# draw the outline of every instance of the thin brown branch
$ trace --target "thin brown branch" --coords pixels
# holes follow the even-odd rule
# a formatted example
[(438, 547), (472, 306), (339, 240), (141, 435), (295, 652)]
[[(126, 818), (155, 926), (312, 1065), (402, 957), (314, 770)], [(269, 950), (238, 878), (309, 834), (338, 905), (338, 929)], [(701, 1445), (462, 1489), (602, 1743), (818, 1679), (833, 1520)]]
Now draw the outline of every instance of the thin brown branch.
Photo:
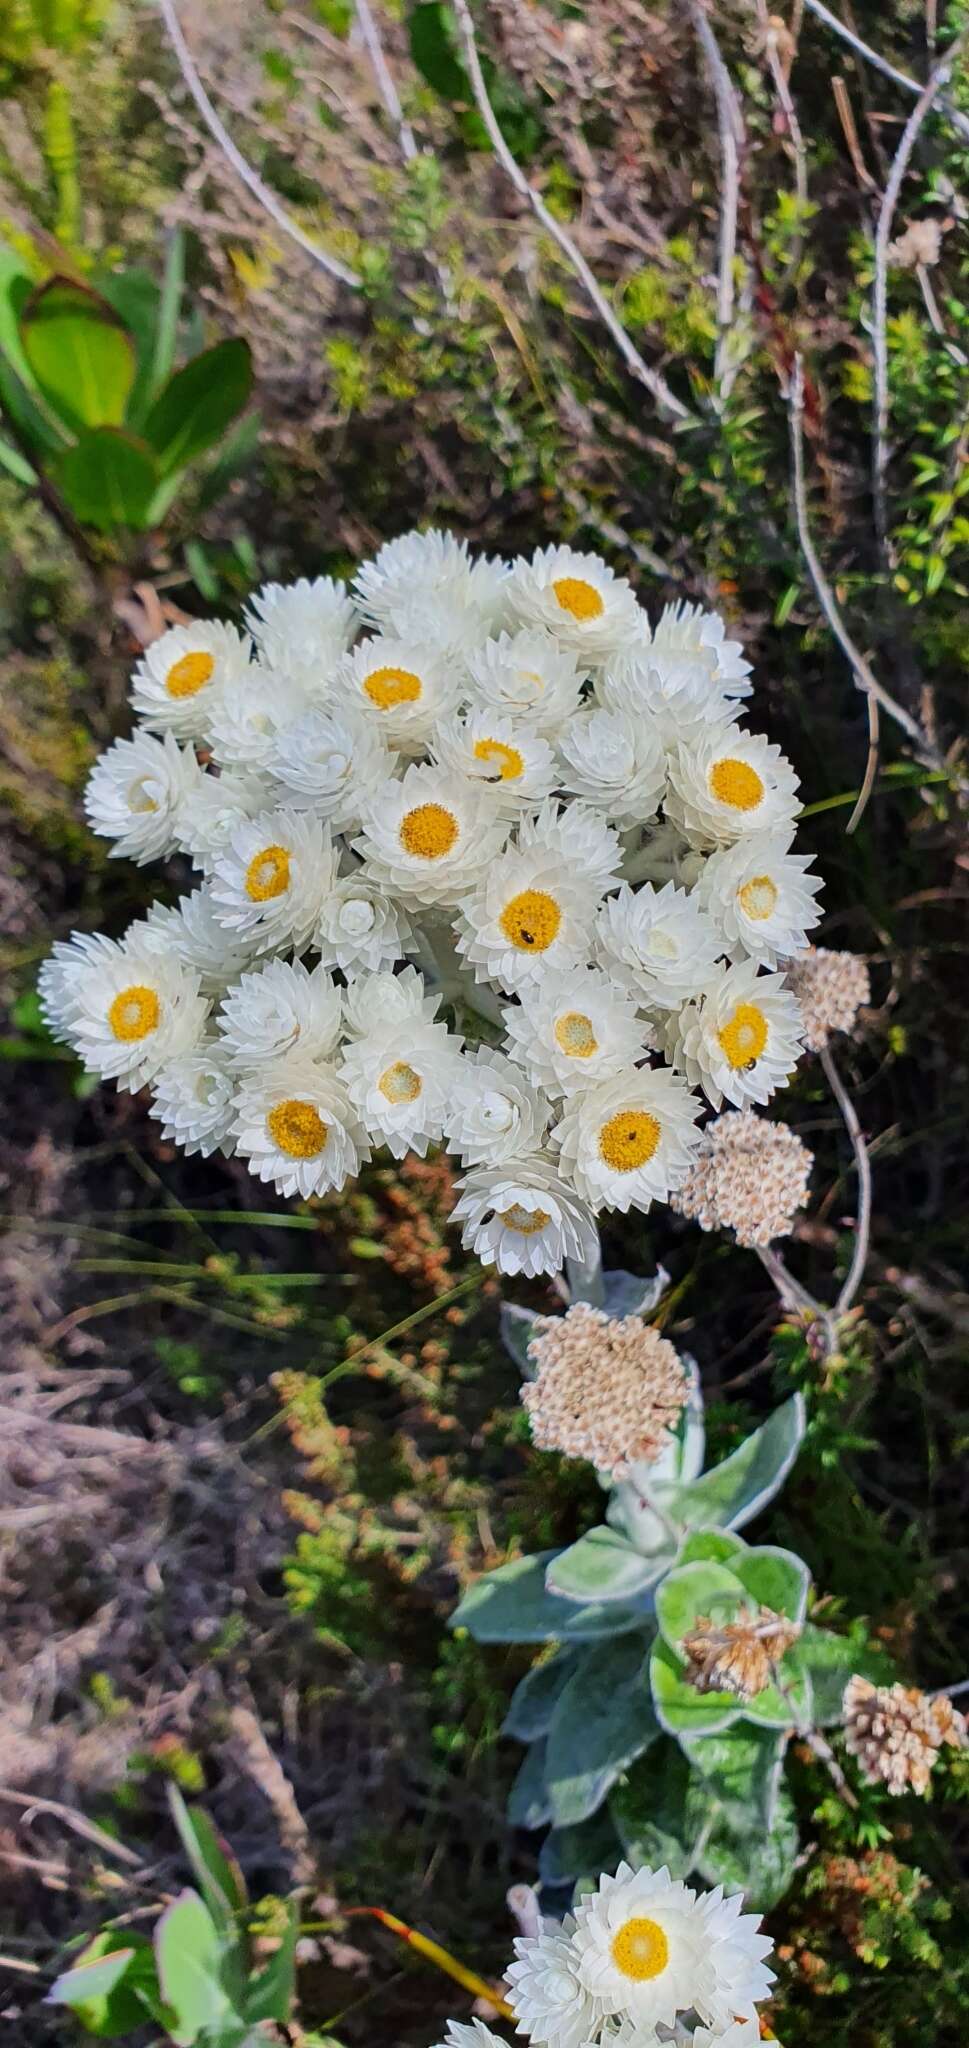
[(860, 824), (868, 805), (876, 780), (879, 762), (880, 716), (877, 700), (869, 693), (867, 697), (867, 710), (869, 734), (869, 744), (863, 781), (846, 827), (846, 836), (854, 835)]
[(124, 1844), (110, 1835), (75, 1809), (57, 1801), (21, 1792), (12, 1788), (0, 1785), (0, 1799), (8, 1800), (26, 1810), (25, 1818), (34, 1813), (46, 1813), (59, 1819), (75, 1832), (135, 1870), (143, 1868), (142, 1859)]
[(858, 1184), (858, 1206), (854, 1246), (850, 1269), (837, 1299), (835, 1313), (840, 1316), (847, 1312), (857, 1295), (866, 1266), (870, 1241), (872, 1206), (872, 1179), (869, 1155), (854, 1105), (837, 1070), (830, 1049), (827, 1045), (821, 1050), (820, 1059), (826, 1078), (840, 1110), (854, 1153)]

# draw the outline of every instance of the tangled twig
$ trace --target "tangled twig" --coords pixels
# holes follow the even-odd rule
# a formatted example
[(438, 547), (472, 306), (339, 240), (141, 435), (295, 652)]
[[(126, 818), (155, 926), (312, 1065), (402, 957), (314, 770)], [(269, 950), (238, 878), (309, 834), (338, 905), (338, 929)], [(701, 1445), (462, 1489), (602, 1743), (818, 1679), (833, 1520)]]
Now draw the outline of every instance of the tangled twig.
[[(919, 83), (878, 53), (824, 4), (824, 0), (803, 0), (807, 9), (869, 64), (905, 91), (919, 96), (923, 89)], [(969, 138), (969, 118), (945, 98), (940, 98), (939, 106), (955, 129), (964, 137)]]

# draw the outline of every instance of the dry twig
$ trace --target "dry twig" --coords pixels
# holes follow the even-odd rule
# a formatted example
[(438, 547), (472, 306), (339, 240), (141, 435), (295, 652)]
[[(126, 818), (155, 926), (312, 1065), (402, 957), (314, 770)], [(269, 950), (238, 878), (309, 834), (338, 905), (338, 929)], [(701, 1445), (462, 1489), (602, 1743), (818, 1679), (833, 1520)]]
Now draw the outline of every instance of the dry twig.
[(740, 180), (740, 153), (746, 138), (741, 106), (702, 0), (690, 0), (690, 14), (705, 57), (716, 101), (721, 161), (721, 196), (718, 259), (717, 332), (714, 378), (719, 401), (725, 401), (740, 364), (730, 364), (730, 341), (734, 309), (737, 232)]
[(837, 1102), (850, 1139), (855, 1159), (858, 1183), (858, 1205), (854, 1246), (850, 1268), (838, 1297), (834, 1313), (841, 1316), (850, 1308), (858, 1292), (867, 1262), (870, 1238), (872, 1209), (872, 1176), (867, 1147), (854, 1106), (837, 1070), (829, 1047), (825, 1045), (820, 1054), (821, 1063), (832, 1092)]
[[(904, 90), (919, 96), (923, 89), (919, 83), (883, 57), (843, 22), (824, 4), (824, 0), (804, 0), (805, 7), (869, 64)], [(938, 104), (954, 128), (964, 137), (969, 138), (969, 118), (945, 98), (941, 98)]]

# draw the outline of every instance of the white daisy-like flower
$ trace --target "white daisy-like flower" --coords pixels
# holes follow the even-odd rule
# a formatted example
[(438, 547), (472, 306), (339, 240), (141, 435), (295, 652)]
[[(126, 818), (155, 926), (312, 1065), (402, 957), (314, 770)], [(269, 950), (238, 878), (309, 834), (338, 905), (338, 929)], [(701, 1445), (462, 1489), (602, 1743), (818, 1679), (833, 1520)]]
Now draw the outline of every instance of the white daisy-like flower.
[(235, 1148), (230, 1134), (235, 1115), (234, 1082), (221, 1047), (207, 1036), (193, 1049), (167, 1062), (154, 1077), (149, 1115), (163, 1123), (162, 1138), (177, 1145), (189, 1155), (199, 1154), (206, 1159), (218, 1151), (228, 1154)]
[(724, 1099), (740, 1109), (750, 1103), (764, 1104), (790, 1079), (803, 1048), (801, 1008), (780, 973), (760, 973), (756, 961), (745, 960), (727, 970), (668, 1024), (668, 1054), (674, 1064), (693, 1086), (700, 1086), (714, 1109), (719, 1109)]
[(546, 1154), (536, 1152), (494, 1167), (473, 1167), (458, 1183), (460, 1194), (450, 1220), (463, 1225), (462, 1243), (486, 1265), (496, 1265), (500, 1272), (530, 1276), (561, 1271), (567, 1257), (586, 1263), (594, 1254), (598, 1239), (591, 1213)]
[(540, 629), (501, 633), (467, 654), (467, 694), (474, 707), (511, 718), (518, 724), (527, 724), (537, 732), (554, 735), (579, 707), (587, 672), (550, 632)]
[(134, 712), (150, 730), (171, 732), (185, 741), (206, 736), (212, 713), (224, 689), (246, 671), (252, 658), (252, 643), (232, 625), (217, 621), (200, 620), (168, 629), (145, 650), (132, 676), (130, 694)]
[(298, 1051), (307, 1058), (325, 1060), (334, 1052), (340, 1032), (342, 1016), (342, 997), (329, 972), (321, 964), (310, 971), (302, 962), (276, 958), (243, 976), (226, 992), (216, 1022), (227, 1063), (236, 1070), (256, 1067)]
[(448, 1149), (458, 1154), (465, 1166), (495, 1166), (538, 1148), (542, 1144), (548, 1119), (548, 1106), (515, 1061), (487, 1046), (480, 1044), (472, 1054), (462, 1056), (449, 1077), (445, 1133)]
[(395, 762), (373, 724), (342, 706), (308, 709), (276, 733), (266, 764), (269, 772), (280, 787), (280, 800), (295, 808), (308, 808), (329, 821), (333, 832), (345, 832), (359, 825), (365, 802), (378, 785), (394, 774)]
[(506, 2043), (496, 2035), (477, 2017), (468, 2023), (461, 2023), (452, 2019), (448, 2021), (444, 2040), (436, 2048), (506, 2048)]
[(602, 971), (582, 965), (570, 972), (550, 972), (519, 988), (519, 1002), (502, 1013), (514, 1058), (521, 1061), (535, 1085), (555, 1097), (599, 1084), (603, 1078), (633, 1066), (653, 1042), (653, 1034), (632, 1003)]
[(713, 676), (720, 690), (728, 697), (745, 698), (752, 693), (751, 665), (744, 657), (742, 643), (727, 639), (725, 623), (720, 615), (684, 601), (677, 601), (665, 607), (655, 627), (648, 630), (648, 640), (655, 669), (660, 673), (683, 660), (702, 660), (711, 664)]
[(657, 812), (666, 788), (666, 756), (662, 744), (646, 723), (621, 710), (594, 706), (579, 712), (558, 734), (557, 745), (563, 766), (562, 783), (566, 789), (608, 813), (610, 820), (621, 828), (648, 822)]
[(367, 622), (407, 640), (416, 635), (426, 647), (454, 650), (472, 646), (501, 626), (506, 615), (507, 564), (484, 556), (472, 561), (466, 542), (434, 529), (424, 533), (411, 531), (383, 545), (374, 559), (362, 564), (354, 585), (357, 607)]
[(116, 960), (119, 943), (100, 933), (74, 932), (69, 939), (56, 941), (40, 969), (37, 981), (37, 992), (43, 1017), (49, 1031), (60, 1043), (72, 1043), (71, 1028), (78, 1006), (78, 991), (85, 982), (89, 969), (107, 968)]
[(601, 2027), (605, 2010), (583, 1982), (579, 1972), (579, 1957), (567, 1930), (573, 1925), (569, 1916), (561, 1929), (514, 1940), (515, 1959), (506, 1973), (509, 2000), (517, 2022), (517, 2031), (539, 2048), (588, 2048)]
[(669, 756), (670, 789), (666, 801), (666, 813), (694, 843), (706, 846), (729, 844), (753, 833), (791, 825), (797, 805), (798, 777), (779, 747), (760, 734), (751, 734), (734, 724), (718, 724), (683, 742)]
[(261, 953), (289, 945), (298, 952), (306, 947), (319, 920), (321, 908), (336, 880), (336, 862), (328, 828), (308, 813), (280, 810), (266, 812), (238, 826), (212, 869), (211, 895), (217, 918), (228, 931), (237, 933)]
[(281, 672), (254, 661), (243, 674), (229, 682), (215, 705), (206, 732), (215, 760), (224, 768), (264, 775), (269, 770), (278, 734), (297, 719), (306, 707), (305, 693), (292, 673)]
[(353, 843), (353, 850), (362, 858), (366, 874), (393, 894), (423, 905), (454, 904), (472, 888), (480, 870), (499, 857), (510, 827), (496, 810), (489, 788), (427, 763), (410, 765), (400, 780), (390, 778), (375, 788), (365, 808), (361, 835)]
[(457, 706), (459, 669), (454, 660), (431, 646), (426, 638), (407, 639), (378, 636), (362, 640), (342, 662), (334, 686), (334, 706), (346, 707), (367, 719), (379, 733), (387, 746), (411, 754), (423, 754), (433, 728)]
[(626, 1213), (631, 1207), (647, 1211), (653, 1201), (663, 1201), (684, 1182), (701, 1141), (696, 1126), (704, 1105), (678, 1075), (662, 1066), (633, 1068), (603, 1080), (599, 1085), (566, 1098), (560, 1120), (551, 1133), (551, 1144), (559, 1148), (561, 1170), (596, 1211), (605, 1206)]
[(742, 1896), (724, 1899), (721, 1887), (700, 1897), (682, 1882), (672, 1882), (668, 1870), (635, 1869), (623, 1862), (614, 1876), (602, 1875), (597, 1891), (579, 1901), (571, 1939), (581, 1981), (606, 2014), (621, 2015), (643, 2030), (674, 2026), (677, 2014), (693, 2009), (706, 2024), (725, 2024), (736, 2011), (749, 2011), (755, 2000), (767, 1996), (773, 1977), (762, 1965), (773, 1945), (759, 1933), (759, 1916), (741, 1914)]
[(391, 965), (414, 947), (414, 933), (402, 907), (385, 894), (377, 884), (367, 880), (361, 868), (339, 879), (323, 903), (314, 938), (326, 965), (349, 976), (371, 975)]
[(203, 775), (192, 746), (180, 747), (170, 731), (160, 738), (141, 730), (131, 740), (119, 739), (98, 758), (87, 784), (83, 803), (90, 827), (100, 836), (113, 840), (112, 857), (129, 856), (139, 865), (167, 856), (177, 844), (176, 822), (181, 804), (189, 805)]
[(770, 967), (805, 948), (808, 933), (821, 919), (815, 899), (822, 887), (821, 878), (810, 874), (810, 857), (790, 852), (795, 829), (791, 826), (773, 832), (758, 834), (710, 854), (696, 889), (697, 896), (719, 927), (730, 953), (741, 951)]
[(520, 848), (540, 849), (555, 856), (578, 878), (588, 882), (600, 894), (614, 886), (621, 871), (622, 851), (618, 835), (597, 810), (577, 800), (563, 805), (550, 798), (536, 812), (525, 814), (520, 820), (517, 836)]
[(266, 807), (267, 787), (264, 779), (255, 773), (223, 772), (209, 770), (201, 775), (178, 810), (173, 822), (173, 832), (178, 849), (187, 854), (196, 868), (206, 871), (222, 852), (237, 827)]
[(399, 974), (387, 972), (362, 974), (349, 981), (343, 996), (345, 1029), (351, 1036), (366, 1036), (376, 1022), (414, 1020), (433, 1021), (440, 1007), (442, 996), (429, 991), (422, 975), (413, 965), (406, 965)]
[(314, 579), (302, 578), (292, 584), (266, 583), (250, 597), (245, 623), (263, 658), (274, 667), (312, 668), (319, 674), (322, 694), (334, 666), (350, 645), (360, 621), (351, 595), (343, 582), (323, 575)]
[(237, 1150), (261, 1182), (269, 1182), (283, 1195), (306, 1198), (342, 1188), (371, 1156), (367, 1136), (340, 1075), (332, 1064), (313, 1061), (298, 1053), (246, 1074), (238, 1092), (233, 1130)]
[(208, 1008), (197, 980), (174, 955), (147, 946), (139, 932), (118, 942), (77, 938), (70, 943), (74, 958), (62, 947), (40, 993), (46, 1009), (57, 1017), (59, 1033), (73, 1047), (89, 1072), (117, 1081), (118, 1089), (136, 1091), (152, 1079), (163, 1064), (193, 1048), (202, 1035)]
[[(723, 2029), (698, 2026), (692, 2036), (692, 2048), (762, 2048), (762, 2037), (758, 2018), (755, 2012), (745, 2017), (733, 2019)], [(782, 2048), (780, 2044), (772, 2034), (768, 2048)]]
[(240, 935), (229, 933), (219, 922), (208, 884), (181, 897), (176, 907), (153, 903), (144, 921), (133, 929), (143, 931), (144, 943), (152, 948), (173, 953), (189, 970), (197, 975), (203, 994), (220, 994), (249, 963), (253, 955), (253, 945)]
[(513, 563), (509, 583), (509, 604), (524, 624), (542, 626), (592, 664), (601, 664), (637, 638), (641, 629), (641, 610), (627, 578), (616, 575), (599, 556), (558, 545), (536, 550), (530, 558), (519, 558)]
[(701, 736), (710, 724), (722, 727), (738, 722), (743, 706), (737, 701), (725, 696), (712, 674), (711, 664), (691, 657), (665, 662), (657, 670), (649, 645), (631, 648), (611, 662), (597, 682), (597, 696), (603, 705), (646, 725), (668, 755), (681, 743)]
[(491, 980), (510, 992), (552, 970), (573, 968), (588, 956), (598, 891), (585, 877), (577, 878), (561, 855), (543, 846), (525, 848), (510, 845), (499, 858), (483, 863), (483, 878), (478, 888), (462, 901), (457, 922), (457, 950), (473, 968), (476, 981)]
[(695, 896), (669, 882), (658, 890), (648, 883), (635, 890), (625, 884), (602, 904), (596, 919), (596, 953), (604, 968), (646, 1009), (660, 1011), (675, 1009), (708, 984), (725, 947), (719, 928)]
[(441, 1138), (449, 1105), (452, 1079), (463, 1041), (449, 1033), (445, 1024), (410, 1014), (389, 1017), (373, 1012), (368, 1031), (344, 1045), (340, 1069), (352, 1101), (373, 1142), (384, 1143), (397, 1159), (412, 1151), (424, 1158), (430, 1143)]
[(689, 603), (677, 602), (666, 607), (654, 628), (642, 612), (640, 638), (609, 665), (601, 685), (605, 699), (615, 694), (630, 707), (650, 712), (663, 724), (678, 722), (682, 730), (695, 726), (700, 717), (731, 716), (730, 704), (751, 694), (750, 663), (744, 658), (741, 643), (726, 640), (724, 621), (718, 616)]
[(709, 855), (692, 847), (679, 828), (666, 818), (648, 829), (643, 843), (636, 853), (636, 878), (660, 887), (671, 880), (686, 889), (694, 889)]
[(513, 818), (524, 806), (538, 803), (555, 788), (558, 778), (555, 757), (549, 742), (535, 729), (483, 707), (471, 707), (466, 713), (442, 721), (431, 736), (428, 746), (433, 759), (454, 775), (463, 775), (488, 784), (497, 810)]

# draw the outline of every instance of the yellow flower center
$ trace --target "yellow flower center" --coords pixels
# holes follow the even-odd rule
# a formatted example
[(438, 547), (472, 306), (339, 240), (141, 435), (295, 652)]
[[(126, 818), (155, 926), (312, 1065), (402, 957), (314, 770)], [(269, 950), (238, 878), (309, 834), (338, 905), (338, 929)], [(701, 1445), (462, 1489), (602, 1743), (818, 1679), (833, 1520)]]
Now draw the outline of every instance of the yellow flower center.
[(725, 757), (716, 761), (710, 769), (709, 782), (711, 791), (718, 801), (731, 808), (745, 812), (757, 808), (765, 793), (765, 785), (761, 777), (749, 763), (733, 757)]
[(660, 1925), (650, 1918), (637, 1916), (626, 1922), (613, 1938), (611, 1945), (612, 1959), (620, 1973), (634, 1982), (642, 1982), (655, 1978), (666, 1969), (669, 1959), (669, 1946), (666, 1934)]
[(599, 1151), (604, 1162), (616, 1172), (635, 1171), (651, 1159), (660, 1141), (661, 1129), (659, 1121), (645, 1110), (625, 1110), (617, 1113), (602, 1126), (599, 1133)]
[(298, 1099), (287, 1099), (274, 1106), (267, 1116), (268, 1130), (277, 1148), (292, 1159), (309, 1160), (319, 1155), (327, 1143), (328, 1127), (312, 1104)]
[(158, 993), (152, 988), (144, 985), (133, 985), (118, 993), (111, 1003), (107, 1013), (107, 1021), (116, 1040), (126, 1043), (139, 1041), (151, 1033), (159, 1024), (161, 1009)]
[(768, 1040), (768, 1023), (761, 1009), (753, 1003), (742, 1003), (737, 1007), (729, 1021), (717, 1034), (720, 1045), (730, 1067), (736, 1070), (753, 1066), (764, 1051)]
[(412, 856), (431, 861), (441, 859), (451, 852), (459, 838), (459, 826), (454, 814), (441, 804), (425, 803), (404, 814), (399, 827), (399, 840), (406, 852)]
[(420, 1076), (407, 1062), (397, 1061), (385, 1069), (378, 1081), (378, 1088), (388, 1101), (395, 1105), (410, 1103), (420, 1096), (423, 1084)]
[(513, 1203), (505, 1212), (498, 1212), (498, 1220), (508, 1228), (526, 1236), (537, 1234), (547, 1226), (551, 1219), (549, 1213), (540, 1208), (529, 1210), (519, 1203)]
[(211, 680), (215, 666), (214, 658), (209, 652), (197, 651), (187, 653), (177, 660), (168, 671), (165, 681), (167, 694), (176, 699), (192, 698)]
[(261, 902), (274, 899), (285, 893), (289, 886), (290, 878), (290, 855), (286, 848), (276, 843), (260, 850), (250, 861), (246, 871), (245, 884), (246, 894), (252, 902)]
[(599, 1049), (591, 1019), (582, 1013), (570, 1011), (557, 1018), (554, 1024), (554, 1036), (561, 1050), (568, 1056), (583, 1059), (589, 1058)]
[(558, 605), (578, 621), (583, 622), (598, 618), (603, 614), (605, 608), (603, 599), (599, 591), (589, 581), (576, 577), (566, 576), (553, 581), (552, 586)]
[(501, 781), (514, 780), (520, 777), (524, 768), (523, 756), (517, 749), (497, 740), (483, 739), (476, 742), (473, 749), (474, 758), (492, 767)]
[(514, 947), (525, 952), (543, 953), (555, 940), (561, 925), (561, 910), (553, 896), (542, 890), (527, 889), (510, 899), (499, 919), (500, 930)]
[(135, 780), (129, 787), (127, 800), (129, 810), (135, 815), (143, 815), (158, 812), (158, 802), (150, 795), (146, 786), (146, 778), (142, 777)]
[(751, 878), (738, 892), (738, 900), (745, 915), (752, 920), (761, 921), (770, 918), (775, 908), (778, 898), (778, 890), (770, 876), (765, 874)]
[(363, 687), (370, 700), (378, 709), (385, 711), (405, 703), (415, 703), (421, 698), (423, 687), (421, 679), (416, 673), (394, 666), (382, 666), (372, 671), (365, 677)]

